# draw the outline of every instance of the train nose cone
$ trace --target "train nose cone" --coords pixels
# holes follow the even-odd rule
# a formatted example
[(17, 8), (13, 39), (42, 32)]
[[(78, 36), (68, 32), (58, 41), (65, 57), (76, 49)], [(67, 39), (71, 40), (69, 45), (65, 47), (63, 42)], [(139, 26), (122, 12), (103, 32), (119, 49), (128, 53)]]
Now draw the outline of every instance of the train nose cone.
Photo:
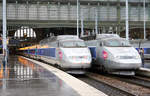
[(65, 48), (63, 49), (62, 49), (64, 53), (65, 53), (67, 57), (74, 56), (91, 56), (89, 51), (88, 48)]

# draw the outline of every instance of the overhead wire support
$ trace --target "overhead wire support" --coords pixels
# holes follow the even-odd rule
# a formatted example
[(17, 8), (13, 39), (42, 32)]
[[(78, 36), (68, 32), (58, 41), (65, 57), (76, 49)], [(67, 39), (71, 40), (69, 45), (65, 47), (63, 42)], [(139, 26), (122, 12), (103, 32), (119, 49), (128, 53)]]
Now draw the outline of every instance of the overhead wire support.
[(6, 38), (7, 34), (7, 30), (6, 17), (7, 16), (6, 13), (6, 0), (3, 0), (3, 57), (4, 55), (3, 61), (4, 71), (5, 69), (4, 73), (3, 84), (4, 82), (3, 87), (3, 89), (6, 89), (6, 79), (5, 79), (7, 75), (7, 69), (6, 71), (7, 63), (7, 36)]
[(95, 33), (98, 34), (98, 13), (96, 8), (95, 15)]
[(143, 20), (144, 22), (144, 39), (146, 39), (146, 17), (145, 14), (146, 16), (145, 10), (146, 12), (145, 7), (145, 0), (143, 0), (143, 8), (144, 16)]
[(7, 60), (7, 30), (6, 17), (7, 16), (6, 13), (6, 0), (3, 0), (3, 54), (6, 62)]
[(128, 0), (126, 0), (126, 39), (129, 40), (129, 29), (128, 16)]
[(83, 37), (84, 33), (84, 23), (83, 18), (84, 20), (83, 15), (83, 11), (81, 14), (81, 37)]
[(79, 36), (79, 0), (77, 0), (77, 36)]

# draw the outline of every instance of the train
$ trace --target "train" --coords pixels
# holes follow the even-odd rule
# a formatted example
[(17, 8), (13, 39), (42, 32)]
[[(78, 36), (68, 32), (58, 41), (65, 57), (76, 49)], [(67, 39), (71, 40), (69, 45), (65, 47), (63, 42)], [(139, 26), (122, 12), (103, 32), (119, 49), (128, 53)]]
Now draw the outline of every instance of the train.
[(144, 51), (144, 59), (146, 60), (150, 60), (150, 40), (138, 39), (136, 40), (130, 40), (131, 45), (135, 48), (136, 48), (136, 49), (138, 52), (141, 47)]
[(85, 74), (87, 69), (89, 69), (91, 66), (92, 58), (90, 52), (90, 51), (82, 39), (78, 38), (78, 36), (74, 35), (61, 35), (57, 36), (53, 36), (42, 40), (37, 45), (20, 48), (19, 50), (21, 53), (21, 54), (30, 58), (31, 58), (44, 61), (53, 65), (64, 70), (65, 71), (71, 74)]
[(96, 34), (95, 36), (86, 38), (80, 38), (84, 40), (85, 40), (86, 45), (89, 47), (92, 57), (92, 68), (94, 69), (98, 69), (98, 70), (106, 73), (122, 75), (135, 75), (135, 70), (137, 70), (141, 67), (142, 63), (141, 62), (141, 58), (137, 50), (133, 47), (131, 45), (127, 39), (119, 37), (119, 35), (115, 34)]

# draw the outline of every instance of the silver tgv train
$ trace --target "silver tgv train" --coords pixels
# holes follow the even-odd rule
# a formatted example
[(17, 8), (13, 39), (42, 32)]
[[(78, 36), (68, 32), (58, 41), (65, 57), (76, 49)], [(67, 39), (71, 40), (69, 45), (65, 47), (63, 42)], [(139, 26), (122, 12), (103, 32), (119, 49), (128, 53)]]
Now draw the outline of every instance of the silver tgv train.
[(91, 67), (91, 63), (92, 59), (90, 52), (90, 51), (86, 45), (85, 45), (84, 41), (80, 39), (76, 36), (72, 35), (62, 35), (58, 36), (45, 39), (40, 41), (39, 45), (31, 46), (23, 48), (20, 48), (21, 51), (24, 51), (22, 53), (27, 56), (35, 59), (39, 59), (52, 64), (65, 70), (66, 72), (76, 74), (84, 74), (86, 70), (87, 69)]
[(112, 74), (129, 75), (134, 75), (135, 73), (134, 71), (140, 68), (141, 64), (141, 59), (139, 54), (137, 50), (133, 47), (130, 44), (126, 39), (122, 38), (115, 34), (97, 34), (95, 39), (93, 40), (87, 40), (86, 43), (90, 49), (93, 60), (92, 67), (97, 68), (102, 71), (107, 72)]

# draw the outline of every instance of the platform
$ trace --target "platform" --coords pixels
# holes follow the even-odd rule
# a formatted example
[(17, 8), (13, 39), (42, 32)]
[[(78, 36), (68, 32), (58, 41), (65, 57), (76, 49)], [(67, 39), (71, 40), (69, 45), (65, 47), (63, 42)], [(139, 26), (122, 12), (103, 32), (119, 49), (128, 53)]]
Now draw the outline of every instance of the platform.
[(46, 64), (33, 60), (29, 59), (19, 56), (18, 57), (14, 56), (16, 57), (11, 57), (8, 64), (7, 69), (5, 69), (1, 61), (0, 68), (0, 96), (106, 96), (104, 93), (96, 89), (81, 81), (62, 71)]
[(150, 69), (149, 68), (145, 68), (141, 67), (137, 72), (136, 70), (136, 75), (138, 75), (150, 77)]
[(136, 70), (136, 75), (138, 75), (150, 77), (150, 61), (145, 61), (144, 66), (145, 67), (141, 67), (137, 72)]

